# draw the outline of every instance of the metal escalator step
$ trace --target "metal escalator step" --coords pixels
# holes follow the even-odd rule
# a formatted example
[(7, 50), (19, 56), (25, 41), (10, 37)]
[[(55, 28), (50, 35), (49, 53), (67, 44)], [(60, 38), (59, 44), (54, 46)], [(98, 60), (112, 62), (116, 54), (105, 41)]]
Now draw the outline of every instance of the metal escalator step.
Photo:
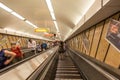
[(70, 68), (72, 67), (67, 68), (61, 67), (57, 67), (57, 69), (73, 69), (77, 70), (77, 68)]
[(59, 78), (55, 78), (55, 80), (84, 80), (82, 79), (67, 79)]
[(56, 71), (56, 74), (79, 74), (79, 72), (77, 71)]
[(69, 64), (58, 64), (57, 67), (68, 67), (66, 66), (72, 67), (76, 67), (72, 64), (73, 65)]
[(57, 68), (78, 68), (75, 66), (57, 66)]
[(78, 71), (77, 68), (57, 68), (57, 70), (62, 71)]
[(80, 74), (56, 74), (56, 78), (62, 78), (67, 79), (65, 78), (70, 79), (81, 79), (81, 78)]

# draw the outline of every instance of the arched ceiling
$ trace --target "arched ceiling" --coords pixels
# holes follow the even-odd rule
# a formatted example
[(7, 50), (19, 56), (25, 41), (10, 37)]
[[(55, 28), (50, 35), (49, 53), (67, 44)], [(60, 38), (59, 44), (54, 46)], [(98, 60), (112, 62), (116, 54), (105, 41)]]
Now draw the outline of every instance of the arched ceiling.
[[(62, 41), (68, 33), (73, 30), (73, 29), (79, 21), (84, 14), (89, 8), (93, 2), (95, 0), (51, 0), (51, 1), (53, 8), (56, 19), (58, 26), (59, 31), (61, 38)], [(0, 0), (1, 4), (2, 3), (14, 11), (22, 16), (26, 19), (33, 23), (35, 25), (40, 28), (49, 28), (51, 32), (56, 34), (58, 33), (54, 24), (47, 5), (46, 0)], [(9, 13), (1, 8), (0, 9), (0, 28), (9, 28), (32, 34), (45, 37), (44, 34), (46, 33), (38, 33), (34, 32), (34, 28), (30, 27), (32, 26), (28, 24), (23, 20), (21, 20), (14, 16)]]

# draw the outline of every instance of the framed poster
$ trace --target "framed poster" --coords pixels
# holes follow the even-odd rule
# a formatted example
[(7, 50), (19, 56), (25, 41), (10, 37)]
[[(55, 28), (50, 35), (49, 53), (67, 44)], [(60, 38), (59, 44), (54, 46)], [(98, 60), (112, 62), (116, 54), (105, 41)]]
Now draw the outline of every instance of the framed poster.
[(113, 18), (110, 22), (106, 36), (106, 40), (118, 50), (120, 51), (120, 22), (116, 20), (113, 20)]

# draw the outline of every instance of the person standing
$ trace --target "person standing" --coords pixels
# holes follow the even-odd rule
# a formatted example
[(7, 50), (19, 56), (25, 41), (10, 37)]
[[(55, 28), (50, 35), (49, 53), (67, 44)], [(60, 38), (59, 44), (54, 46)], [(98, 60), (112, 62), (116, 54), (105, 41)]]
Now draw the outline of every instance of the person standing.
[(29, 39), (28, 42), (28, 48), (30, 48), (32, 52), (36, 54), (36, 41), (35, 41), (31, 39)]
[(63, 59), (64, 57), (64, 50), (65, 52), (64, 47), (64, 43), (61, 41), (60, 40), (59, 48), (58, 52), (60, 53), (60, 58)]
[(13, 43), (11, 43), (11, 47), (12, 45), (11, 50), (12, 52), (16, 53), (15, 60), (15, 62), (17, 62), (21, 60), (22, 60), (23, 56), (22, 51), (21, 53), (20, 46), (18, 44), (17, 46), (15, 42)]
[(47, 48), (47, 43), (45, 42), (44, 41), (41, 45), (41, 46), (44, 52)]

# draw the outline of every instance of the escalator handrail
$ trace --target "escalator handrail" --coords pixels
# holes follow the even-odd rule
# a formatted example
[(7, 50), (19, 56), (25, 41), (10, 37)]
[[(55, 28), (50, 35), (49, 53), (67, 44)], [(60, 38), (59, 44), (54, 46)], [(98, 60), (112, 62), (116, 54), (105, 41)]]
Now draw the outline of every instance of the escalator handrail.
[(105, 76), (107, 78), (111, 80), (120, 80), (118, 78), (104, 70), (100, 67), (91, 61), (90, 61), (79, 54), (78, 54), (74, 51), (75, 50), (69, 49), (71, 51), (75, 54), (81, 58), (94, 68), (99, 72)]
[(41, 75), (43, 75), (44, 72), (43, 72), (47, 66), (52, 60), (53, 58), (57, 53), (58, 48), (54, 53), (49, 56), (38, 68), (25, 80), (36, 80), (37, 77)]
[[(80, 70), (81, 72), (80, 73), (82, 74), (82, 78), (85, 80), (89, 80), (88, 79), (86, 75), (83, 71), (81, 71), (82, 70), (78, 67)], [(68, 49), (74, 53), (74, 54), (79, 55), (77, 54), (72, 50), (70, 48)], [(75, 60), (73, 59), (72, 57), (73, 61)]]
[[(2, 69), (0, 69), (0, 75), (1, 75), (9, 71), (14, 68), (27, 61), (39, 55), (44, 53), (45, 52), (49, 50), (49, 49), (45, 51), (43, 51), (39, 54), (34, 54), (36, 55), (31, 56), (20, 61), (10, 65)], [(53, 48), (54, 48), (54, 47), (53, 46)], [(51, 47), (51, 49), (52, 49), (52, 48)]]

